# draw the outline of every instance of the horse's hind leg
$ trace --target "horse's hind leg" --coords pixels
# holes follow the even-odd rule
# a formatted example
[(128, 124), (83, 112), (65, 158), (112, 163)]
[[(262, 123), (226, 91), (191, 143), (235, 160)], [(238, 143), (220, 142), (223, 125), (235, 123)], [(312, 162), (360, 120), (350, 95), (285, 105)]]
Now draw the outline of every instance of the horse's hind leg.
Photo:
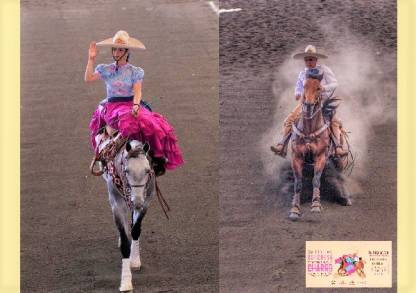
[(345, 180), (342, 174), (341, 174), (336, 178), (335, 183), (336, 186), (339, 191), (340, 197), (338, 200), (341, 204), (347, 206), (351, 206), (352, 204), (351, 195), (348, 189), (345, 184), (346, 184)]
[(326, 156), (327, 155), (323, 154), (321, 155), (315, 159), (314, 170), (314, 176), (312, 181), (313, 187), (313, 194), (312, 199), (311, 212), (321, 213), (321, 208), (322, 208), (320, 200), (320, 191), (321, 177), (325, 166), (326, 160)]
[(300, 196), (302, 189), (302, 183), (303, 161), (304, 163), (303, 158), (294, 158), (292, 161), (292, 168), (294, 175), (294, 194), (292, 200), (292, 206), (289, 213), (289, 218), (294, 221), (295, 221), (299, 218), (301, 214), (300, 205)]

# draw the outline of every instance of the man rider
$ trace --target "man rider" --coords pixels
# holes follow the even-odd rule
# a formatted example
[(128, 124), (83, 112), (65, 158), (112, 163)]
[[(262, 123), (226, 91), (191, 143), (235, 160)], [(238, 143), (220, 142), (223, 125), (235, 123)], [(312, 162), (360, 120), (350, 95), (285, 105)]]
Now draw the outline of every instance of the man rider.
[[(286, 157), (286, 151), (288, 142), (291, 135), (292, 125), (299, 119), (302, 109), (301, 97), (303, 96), (305, 78), (307, 70), (315, 69), (323, 73), (323, 77), (321, 81), (321, 94), (324, 100), (332, 96), (338, 84), (338, 83), (332, 70), (327, 66), (317, 64), (318, 58), (327, 59), (326, 55), (317, 52), (315, 47), (309, 44), (302, 53), (294, 54), (293, 59), (304, 59), (305, 65), (305, 69), (300, 72), (298, 78), (295, 88), (295, 99), (300, 102), (284, 121), (283, 127), (281, 132), (282, 138), (276, 145), (271, 146), (271, 150), (276, 154), (282, 157)], [(344, 157), (349, 153), (343, 149), (340, 143), (341, 133), (341, 123), (334, 115), (331, 121), (331, 130), (335, 137), (335, 155), (339, 157)]]

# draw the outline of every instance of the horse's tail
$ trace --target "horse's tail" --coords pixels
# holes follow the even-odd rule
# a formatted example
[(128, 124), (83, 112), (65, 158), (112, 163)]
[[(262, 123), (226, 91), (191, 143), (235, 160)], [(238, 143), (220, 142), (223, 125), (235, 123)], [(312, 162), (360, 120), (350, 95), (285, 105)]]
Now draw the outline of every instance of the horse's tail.
[(331, 97), (329, 98), (324, 100), (322, 106), (322, 112), (324, 117), (326, 121), (331, 121), (333, 116), (335, 115), (335, 112), (340, 103), (337, 102), (341, 101), (341, 99), (337, 97)]

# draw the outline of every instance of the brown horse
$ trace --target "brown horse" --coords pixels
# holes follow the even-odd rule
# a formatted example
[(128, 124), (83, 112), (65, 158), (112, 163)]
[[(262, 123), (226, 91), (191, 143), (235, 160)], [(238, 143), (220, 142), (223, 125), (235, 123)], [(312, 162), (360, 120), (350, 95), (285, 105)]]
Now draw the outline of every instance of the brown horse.
[(302, 180), (304, 165), (306, 160), (313, 162), (314, 172), (314, 176), (312, 181), (313, 187), (313, 191), (311, 211), (317, 213), (321, 212), (320, 193), (320, 183), (322, 174), (329, 156), (330, 142), (330, 119), (324, 119), (324, 114), (323, 104), (321, 96), (321, 87), (320, 82), (323, 76), (322, 74), (315, 75), (307, 75), (304, 86), (304, 93), (302, 97), (302, 110), (299, 121), (292, 126), (292, 141), (291, 145), (292, 151), (292, 160), (291, 164), (295, 179), (294, 186), (294, 193), (292, 201), (292, 206), (288, 217), (292, 220), (296, 220), (301, 216), (300, 203), (300, 198), (302, 187)]

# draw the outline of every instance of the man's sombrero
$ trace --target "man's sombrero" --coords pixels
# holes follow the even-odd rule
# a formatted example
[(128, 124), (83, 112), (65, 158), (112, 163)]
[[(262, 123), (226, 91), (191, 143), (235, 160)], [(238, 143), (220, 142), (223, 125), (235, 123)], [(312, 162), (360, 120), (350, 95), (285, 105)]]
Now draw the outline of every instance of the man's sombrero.
[(302, 59), (305, 57), (313, 57), (325, 59), (328, 58), (326, 55), (319, 53), (317, 53), (316, 47), (312, 45), (308, 45), (302, 53), (298, 53), (294, 55), (293, 56), (294, 59)]
[(114, 37), (106, 39), (96, 44), (98, 46), (102, 46), (118, 48), (137, 49), (145, 50), (145, 47), (143, 43), (137, 39), (130, 37), (128, 33), (125, 31), (118, 31), (114, 36)]

